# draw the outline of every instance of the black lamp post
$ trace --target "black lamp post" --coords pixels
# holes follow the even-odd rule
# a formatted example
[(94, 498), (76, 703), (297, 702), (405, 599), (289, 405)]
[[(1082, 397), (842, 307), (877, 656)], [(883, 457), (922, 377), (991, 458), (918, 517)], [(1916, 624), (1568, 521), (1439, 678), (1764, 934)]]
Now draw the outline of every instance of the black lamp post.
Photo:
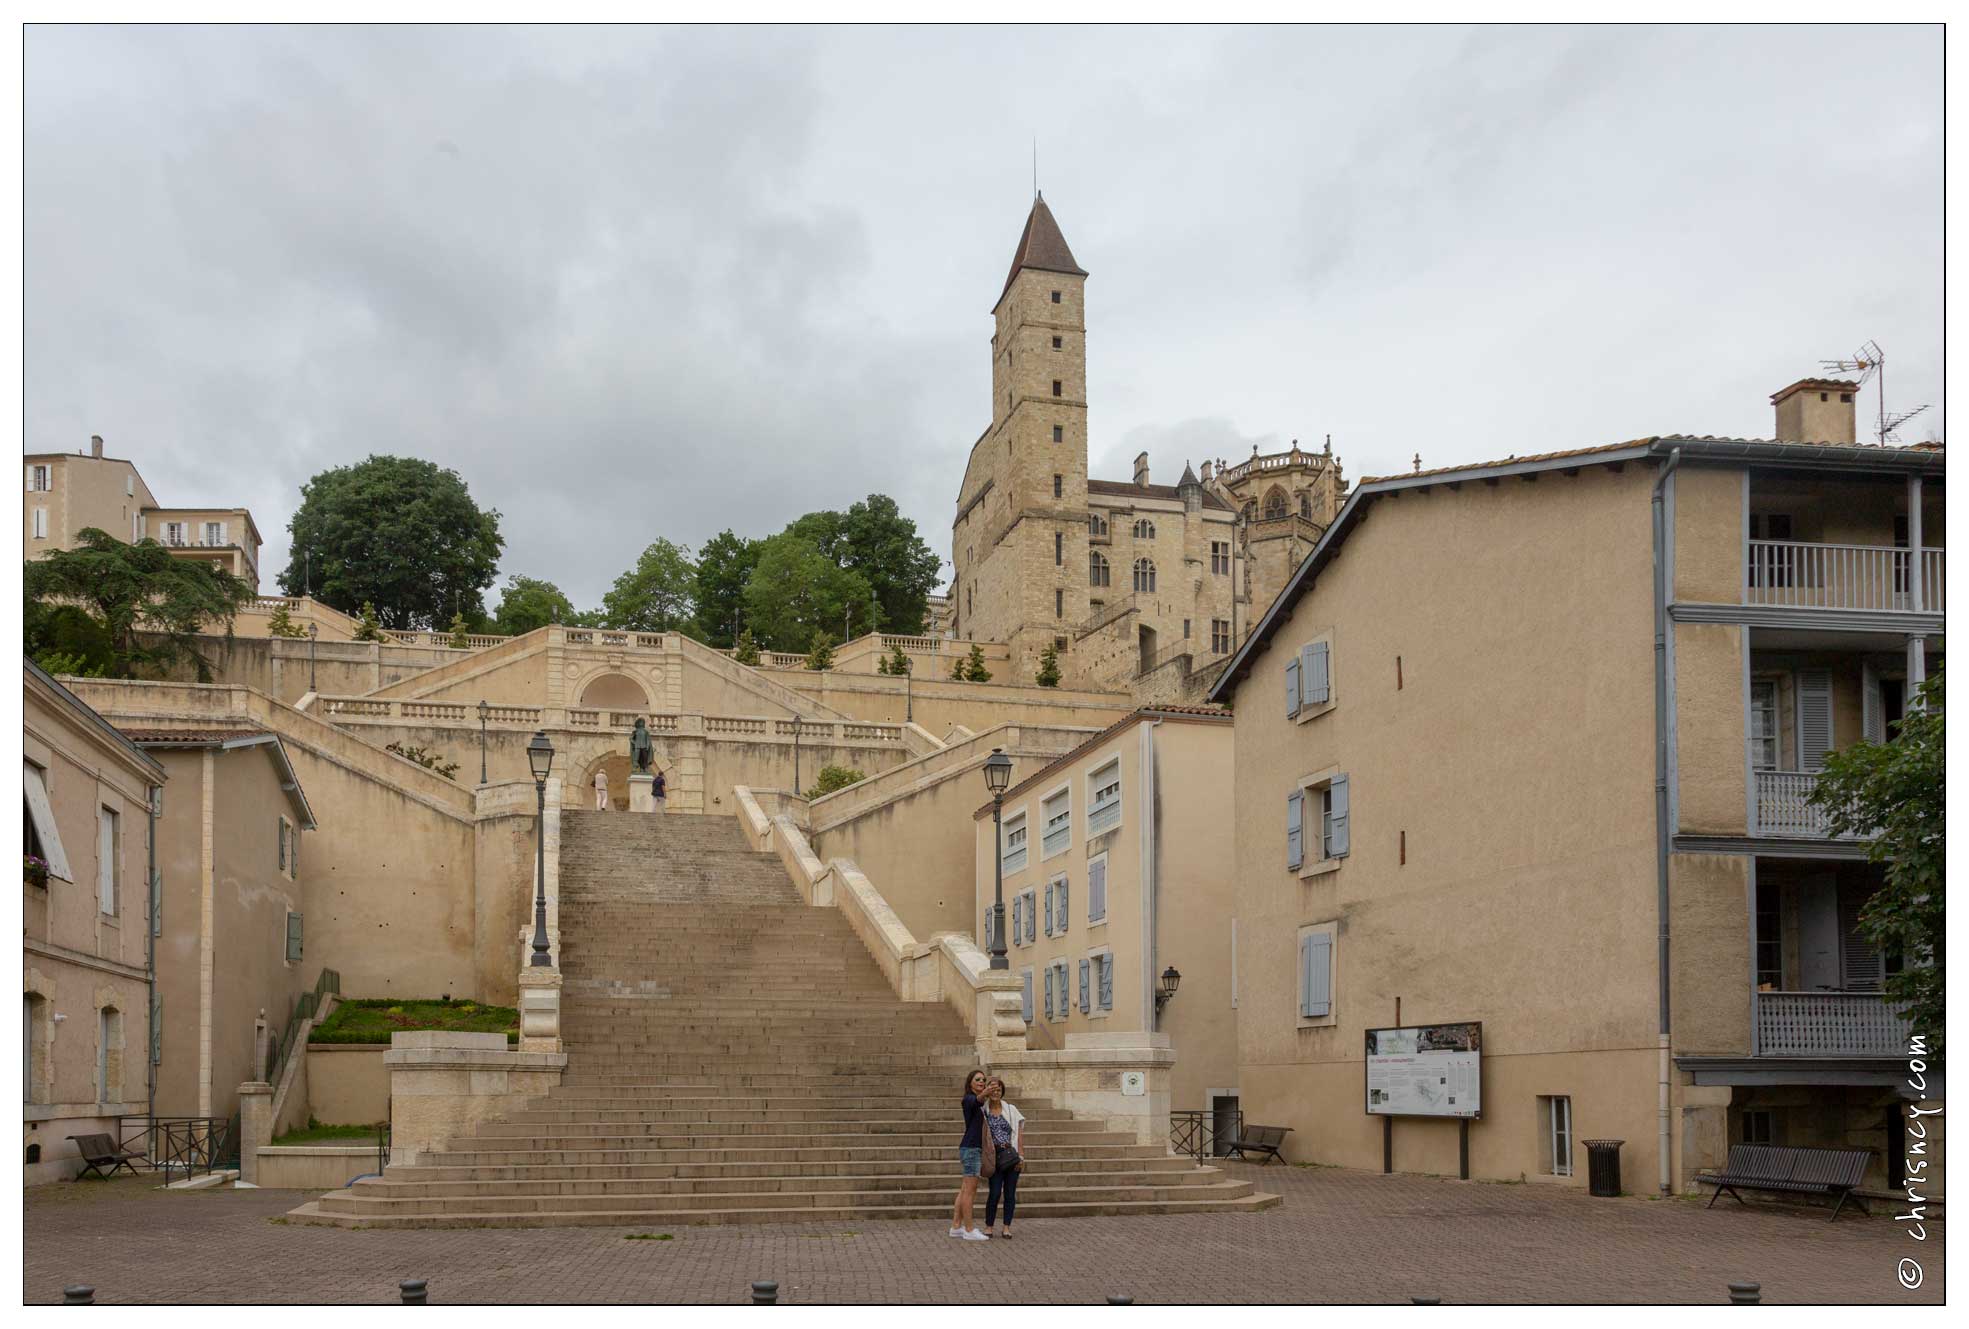
[(995, 970), (1008, 969), (1005, 939), (1005, 913), (1003, 901), (1003, 848), (1001, 819), (1003, 795), (1009, 784), (1014, 763), (999, 748), (995, 748), (984, 764), (986, 782), (993, 799), (995, 882), (989, 968)]
[(310, 621), (308, 632), (310, 643), (310, 692), (316, 691), (316, 667), (318, 628), (318, 622)]
[(483, 787), (488, 782), (486, 756), (486, 731), (489, 714), (489, 703), (483, 699), (478, 704), (477, 709), (481, 724), (481, 776), (480, 783)]
[(794, 744), (794, 770), (793, 793), (797, 796), (801, 791), (800, 768), (800, 745), (802, 729), (802, 718), (797, 713), (792, 719)]
[(535, 926), (530, 967), (551, 967), (546, 925), (546, 909), (544, 895), (544, 789), (553, 761), (554, 749), (542, 731), (537, 731), (526, 748), (530, 769), (536, 784), (537, 797)]
[(1172, 965), (1165, 968), (1160, 977), (1159, 989), (1155, 993), (1155, 1008), (1158, 1014), (1164, 1005), (1176, 995), (1181, 979), (1180, 972)]
[(906, 723), (913, 723), (913, 657), (906, 652), (904, 656), (905, 665)]

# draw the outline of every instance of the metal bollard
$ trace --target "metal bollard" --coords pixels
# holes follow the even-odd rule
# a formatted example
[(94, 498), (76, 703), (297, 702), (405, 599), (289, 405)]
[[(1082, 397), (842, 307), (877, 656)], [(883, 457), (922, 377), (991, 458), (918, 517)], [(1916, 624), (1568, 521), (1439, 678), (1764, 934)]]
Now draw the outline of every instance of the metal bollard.
[(776, 1281), (756, 1281), (751, 1284), (752, 1305), (776, 1305), (778, 1300), (778, 1285)]
[(63, 1305), (93, 1305), (95, 1301), (95, 1290), (93, 1286), (85, 1285), (70, 1285), (63, 1288)]
[(399, 1283), (401, 1304), (409, 1305), (428, 1305), (427, 1280), (417, 1279), (403, 1281)]
[(1111, 1295), (1106, 1296), (1106, 1304), (1113, 1305), (1132, 1305), (1133, 1301), (1132, 1296), (1124, 1295)]
[(1440, 1297), (1411, 1296), (1410, 1301), (1413, 1305), (1433, 1306), (1442, 1304)]
[(1729, 1284), (1730, 1303), (1734, 1305), (1761, 1305), (1761, 1284), (1754, 1282), (1739, 1282)]

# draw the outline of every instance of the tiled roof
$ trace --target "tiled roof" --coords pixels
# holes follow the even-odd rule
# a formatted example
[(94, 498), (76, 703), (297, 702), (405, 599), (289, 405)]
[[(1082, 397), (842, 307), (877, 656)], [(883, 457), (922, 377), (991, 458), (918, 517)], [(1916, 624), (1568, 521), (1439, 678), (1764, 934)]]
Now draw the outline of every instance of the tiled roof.
[[(1182, 497), (1178, 486), (1146, 484), (1140, 485), (1129, 482), (1108, 481), (1089, 479), (1087, 485), (1088, 493), (1119, 497), (1153, 498), (1180, 501)], [(1232, 506), (1213, 492), (1205, 490), (1202, 499), (1202, 506), (1216, 510), (1233, 511)]]
[(1837, 447), (1889, 453), (1922, 450), (1922, 445), (1838, 444), (1813, 442), (1740, 438), (1725, 436), (1680, 436), (1664, 435), (1624, 442), (1577, 449), (1509, 457), (1502, 459), (1468, 462), (1452, 466), (1363, 478), (1356, 483), (1363, 485), (1414, 479), (1418, 476), (1450, 475), (1456, 472), (1559, 461), (1575, 457), (1588, 458), (1592, 455), (1646, 446), (1656, 442), (1672, 445), (1679, 442), (1808, 448)]
[(1795, 392), (1805, 390), (1856, 392), (1861, 385), (1856, 381), (1819, 378), (1806, 378), (1797, 381), (1770, 395), (1772, 405)]
[(1056, 222), (1042, 197), (1036, 196), (1021, 236), (1000, 298), (1000, 302), (1022, 268), (1086, 276), (1086, 271), (1078, 266)]
[(240, 738), (260, 736), (268, 731), (253, 729), (216, 730), (181, 728), (145, 728), (120, 726), (122, 732), (133, 742), (141, 746), (151, 745), (164, 746), (214, 746)]
[(1648, 441), (1646, 439), (1586, 448), (1510, 457), (1499, 460), (1469, 462), (1456, 465), (1382, 476), (1362, 477), (1356, 485), (1364, 485), (1396, 480), (1412, 479), (1418, 476), (1446, 475), (1460, 471), (1473, 470), (1526, 463), (1536, 463), (1586, 456), (1640, 446)]

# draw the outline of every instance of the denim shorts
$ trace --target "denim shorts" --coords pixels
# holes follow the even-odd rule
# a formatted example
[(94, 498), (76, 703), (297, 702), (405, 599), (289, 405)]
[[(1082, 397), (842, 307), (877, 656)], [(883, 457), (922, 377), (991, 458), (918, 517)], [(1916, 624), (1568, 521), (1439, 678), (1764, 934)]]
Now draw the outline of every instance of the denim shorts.
[(982, 1147), (960, 1147), (958, 1152), (964, 1178), (981, 1176), (982, 1162)]

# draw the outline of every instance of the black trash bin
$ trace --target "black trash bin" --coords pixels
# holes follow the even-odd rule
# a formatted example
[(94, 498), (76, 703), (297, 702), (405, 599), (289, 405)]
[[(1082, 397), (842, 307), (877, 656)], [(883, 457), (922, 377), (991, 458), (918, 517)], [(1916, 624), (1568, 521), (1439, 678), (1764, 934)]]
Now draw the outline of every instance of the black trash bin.
[(1624, 1143), (1622, 1139), (1590, 1139), (1582, 1142), (1588, 1150), (1589, 1194), (1598, 1197), (1617, 1197), (1622, 1193), (1619, 1150)]

